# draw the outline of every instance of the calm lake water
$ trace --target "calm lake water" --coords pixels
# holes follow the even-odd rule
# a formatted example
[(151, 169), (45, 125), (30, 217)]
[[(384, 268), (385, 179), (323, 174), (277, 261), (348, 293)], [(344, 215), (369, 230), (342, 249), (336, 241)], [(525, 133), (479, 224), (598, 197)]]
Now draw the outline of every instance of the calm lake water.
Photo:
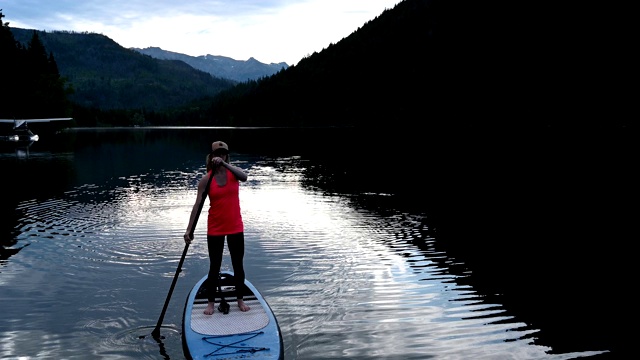
[[(5, 148), (0, 157), (4, 185), (0, 234), (0, 359), (184, 359), (180, 335), (184, 303), (191, 288), (208, 270), (204, 216), (199, 223), (163, 321), (161, 344), (148, 336), (156, 325), (184, 247), (182, 238), (196, 193), (196, 185), (204, 170), (204, 160), (213, 139), (230, 143), (232, 162), (248, 171), (249, 180), (241, 185), (241, 204), (245, 222), (247, 278), (263, 293), (276, 315), (283, 333), (285, 359), (536, 359), (613, 358), (622, 326), (608, 329), (601, 313), (618, 321), (636, 309), (618, 293), (627, 291), (624, 274), (612, 273), (612, 262), (605, 259), (589, 264), (591, 283), (540, 257), (535, 260), (555, 282), (535, 285), (530, 272), (518, 277), (517, 263), (539, 255), (541, 251), (510, 253), (502, 241), (487, 242), (504, 228), (522, 232), (509, 235), (515, 244), (531, 242), (517, 222), (497, 221), (487, 214), (516, 213), (518, 207), (495, 213), (494, 207), (514, 203), (492, 195), (499, 189), (515, 189), (514, 181), (487, 180), (494, 163), (474, 168), (484, 157), (500, 153), (506, 164), (533, 159), (532, 153), (514, 155), (507, 150), (469, 151), (459, 142), (418, 142), (386, 133), (373, 136), (348, 129), (150, 129), (72, 130), (44, 138), (27, 149)], [(540, 182), (530, 199), (550, 189), (547, 177), (570, 173), (557, 161), (543, 173), (526, 174)], [(549, 309), (575, 309), (567, 303), (591, 307), (579, 316), (545, 317)], [(613, 252), (604, 246), (622, 235), (614, 231), (596, 245), (607, 254)], [(586, 333), (573, 336), (583, 324), (595, 325)], [(525, 297), (523, 289), (534, 289), (542, 297)], [(486, 257), (474, 257), (469, 254), (485, 247)], [(573, 162), (571, 174), (587, 170)], [(593, 179), (575, 185), (577, 190), (594, 183)], [(557, 228), (553, 233), (569, 238), (567, 230)], [(621, 175), (615, 163), (607, 174)], [(225, 256), (222, 269), (231, 269), (229, 258)], [(516, 167), (517, 177), (524, 176), (524, 167)], [(565, 177), (560, 186), (572, 189)], [(482, 266), (483, 258), (497, 268)], [(536, 231), (541, 246), (549, 246)], [(579, 252), (576, 247), (558, 256)], [(588, 283), (578, 294), (572, 290)]]

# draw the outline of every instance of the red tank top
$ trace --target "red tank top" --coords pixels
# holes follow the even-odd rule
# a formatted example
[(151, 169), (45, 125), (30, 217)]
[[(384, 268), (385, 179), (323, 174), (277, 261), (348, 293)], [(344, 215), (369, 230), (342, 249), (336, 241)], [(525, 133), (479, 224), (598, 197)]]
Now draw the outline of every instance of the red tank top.
[(209, 191), (209, 195), (210, 205), (208, 213), (208, 225), (207, 234), (216, 236), (233, 234), (243, 232), (243, 223), (241, 215), (239, 196), (239, 182), (233, 174), (227, 169), (225, 169), (227, 174), (227, 183), (223, 186), (219, 186), (216, 181), (212, 179)]

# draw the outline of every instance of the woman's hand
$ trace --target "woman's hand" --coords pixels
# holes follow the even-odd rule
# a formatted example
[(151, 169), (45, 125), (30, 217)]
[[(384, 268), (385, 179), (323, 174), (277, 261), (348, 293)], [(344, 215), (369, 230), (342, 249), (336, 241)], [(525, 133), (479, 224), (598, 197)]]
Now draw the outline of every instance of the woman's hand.
[(220, 157), (213, 157), (211, 160), (212, 165), (215, 166), (223, 165), (225, 163), (223, 159)]
[(192, 241), (193, 240), (190, 233), (188, 233), (188, 232), (184, 234), (184, 239), (186, 244), (190, 244)]

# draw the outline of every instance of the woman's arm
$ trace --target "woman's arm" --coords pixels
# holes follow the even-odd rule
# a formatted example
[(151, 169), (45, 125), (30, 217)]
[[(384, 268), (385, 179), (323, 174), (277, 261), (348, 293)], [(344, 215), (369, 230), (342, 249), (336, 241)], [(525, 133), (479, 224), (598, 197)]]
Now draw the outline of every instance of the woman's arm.
[(189, 221), (184, 237), (185, 242), (189, 244), (193, 239), (193, 233), (195, 229), (193, 229), (197, 217), (199, 212), (199, 206), (203, 195), (206, 190), (207, 185), (209, 177), (212, 173), (208, 173), (198, 182), (197, 196), (190, 215)]
[(223, 166), (230, 170), (239, 181), (243, 182), (247, 180), (248, 176), (242, 169), (233, 165), (229, 164), (225, 162), (222, 162), (222, 166)]
[(219, 165), (223, 166), (232, 172), (232, 173), (238, 180), (239, 181), (243, 182), (247, 180), (248, 176), (241, 168), (237, 167), (226, 162), (221, 158), (219, 157), (214, 157), (212, 160), (213, 165)]

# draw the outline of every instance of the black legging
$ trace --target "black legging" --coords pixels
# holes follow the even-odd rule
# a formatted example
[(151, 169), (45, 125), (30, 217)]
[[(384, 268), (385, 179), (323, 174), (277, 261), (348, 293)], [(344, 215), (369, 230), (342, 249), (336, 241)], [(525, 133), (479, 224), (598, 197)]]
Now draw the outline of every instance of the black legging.
[[(213, 236), (207, 235), (207, 243), (210, 261), (210, 267), (208, 277), (207, 297), (209, 302), (215, 302), (215, 296), (219, 283), (219, 276), (223, 255), (225, 236)], [(237, 299), (242, 301), (245, 276), (243, 265), (244, 249), (244, 232), (226, 235), (228, 246), (233, 268)]]

